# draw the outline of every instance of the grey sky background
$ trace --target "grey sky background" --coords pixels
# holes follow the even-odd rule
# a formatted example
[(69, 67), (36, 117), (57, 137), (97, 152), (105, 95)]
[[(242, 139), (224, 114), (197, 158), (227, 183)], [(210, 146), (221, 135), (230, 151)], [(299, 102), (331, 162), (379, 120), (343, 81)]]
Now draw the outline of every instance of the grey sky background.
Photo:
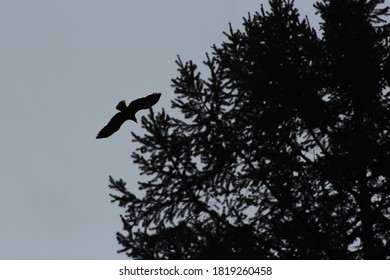
[[(110, 202), (108, 183), (108, 176), (125, 179), (129, 188), (136, 189), (140, 180), (138, 166), (134, 165), (130, 156), (136, 147), (132, 141), (130, 130), (142, 135), (142, 127), (132, 122), (125, 123), (119, 132), (107, 139), (96, 140), (95, 136), (114, 114), (117, 102), (124, 99), (128, 101), (155, 92), (162, 92), (162, 97), (154, 109), (159, 112), (163, 107), (168, 114), (177, 115), (171, 108), (170, 102), (174, 97), (171, 80), (178, 75), (174, 61), (179, 53), (183, 60), (191, 59), (200, 66), (212, 44), (220, 44), (225, 38), (222, 32), (228, 30), (228, 22), (232, 23), (234, 29), (242, 29), (242, 18), (259, 10), (261, 3), (267, 7), (268, 0), (200, 0), (194, 1), (172, 0), (159, 1), (101, 0), (90, 1), (70, 0), (0, 0), (0, 126), (1, 130), (0, 161), (0, 259), (126, 259), (125, 254), (115, 253), (121, 248), (116, 240), (115, 233), (123, 228), (119, 216), (125, 210)], [(318, 27), (318, 17), (314, 15), (313, 0), (297, 0), (296, 5), (302, 16), (308, 15), (312, 26)], [(138, 119), (148, 111), (142, 111), (137, 114)]]

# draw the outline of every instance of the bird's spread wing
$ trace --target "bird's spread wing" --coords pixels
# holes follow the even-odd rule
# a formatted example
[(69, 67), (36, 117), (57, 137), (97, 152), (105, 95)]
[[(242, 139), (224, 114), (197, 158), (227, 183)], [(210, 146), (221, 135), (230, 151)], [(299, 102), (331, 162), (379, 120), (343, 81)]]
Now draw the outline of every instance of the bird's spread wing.
[(97, 139), (102, 138), (106, 138), (118, 131), (122, 124), (128, 119), (132, 120), (136, 122), (135, 113), (140, 110), (149, 108), (156, 104), (160, 98), (161, 93), (154, 93), (142, 98), (137, 99), (130, 103), (128, 107), (126, 107), (126, 103), (124, 100), (119, 102), (116, 108), (120, 112), (113, 116), (107, 125), (98, 133), (96, 137)]
[(129, 104), (129, 110), (135, 114), (138, 111), (143, 109), (147, 109), (151, 107), (156, 104), (159, 100), (161, 95), (161, 93), (154, 93), (145, 97), (137, 99), (133, 101)]
[(125, 114), (121, 112), (120, 112), (115, 115), (112, 118), (106, 126), (98, 133), (96, 137), (97, 139), (101, 138), (105, 138), (108, 137), (117, 131), (118, 131), (121, 126), (126, 120)]

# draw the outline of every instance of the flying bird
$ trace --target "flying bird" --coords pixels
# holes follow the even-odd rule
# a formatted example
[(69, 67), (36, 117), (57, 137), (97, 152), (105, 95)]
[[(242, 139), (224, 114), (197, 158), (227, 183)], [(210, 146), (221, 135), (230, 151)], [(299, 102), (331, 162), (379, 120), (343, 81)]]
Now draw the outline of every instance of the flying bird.
[(137, 99), (133, 101), (127, 106), (125, 100), (120, 101), (115, 108), (121, 112), (115, 114), (105, 127), (102, 128), (95, 138), (99, 139), (102, 138), (106, 138), (110, 136), (117, 131), (118, 131), (121, 126), (125, 121), (130, 120), (137, 122), (135, 115), (138, 111), (143, 109), (147, 109), (151, 107), (157, 103), (160, 98), (161, 93), (154, 93), (145, 97)]

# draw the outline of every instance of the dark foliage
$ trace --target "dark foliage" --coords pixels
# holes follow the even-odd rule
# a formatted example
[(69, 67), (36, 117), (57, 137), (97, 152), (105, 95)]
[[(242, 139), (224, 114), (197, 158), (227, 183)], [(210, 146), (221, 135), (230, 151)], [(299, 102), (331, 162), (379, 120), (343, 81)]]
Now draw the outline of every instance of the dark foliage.
[(122, 217), (125, 233), (117, 233), (118, 240), (129, 257), (142, 259), (390, 259), (390, 98), (389, 94), (390, 68), (389, 26), (384, 20), (388, 10), (380, 1), (356, 0), (325, 0), (315, 5), (322, 18), (322, 33), (319, 37), (306, 20), (301, 20), (291, 1), (272, 0), (270, 12), (261, 11), (244, 19), (244, 31), (230, 29), (226, 34), (228, 40), (219, 47), (215, 46), (204, 63), (210, 73), (209, 78), (203, 79), (192, 61), (187, 62), (177, 59), (179, 76), (172, 80), (176, 95), (172, 103), (184, 116), (184, 120), (171, 117), (163, 111), (156, 114), (151, 110), (147, 118), (142, 118), (142, 124), (147, 133), (142, 136), (133, 134), (134, 140), (141, 145), (131, 156), (149, 180), (138, 184), (145, 195), (139, 199), (127, 189), (124, 182), (110, 179), (110, 187), (116, 191), (112, 199), (127, 210)]

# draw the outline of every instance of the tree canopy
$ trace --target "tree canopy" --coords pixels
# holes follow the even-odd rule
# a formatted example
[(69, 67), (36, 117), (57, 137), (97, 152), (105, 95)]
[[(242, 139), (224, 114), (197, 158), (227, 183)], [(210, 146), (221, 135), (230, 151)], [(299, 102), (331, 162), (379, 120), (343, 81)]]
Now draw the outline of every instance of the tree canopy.
[(269, 12), (262, 7), (260, 11), (243, 19), (243, 30), (233, 30), (231, 25), (221, 46), (214, 46), (203, 62), (209, 72), (207, 77), (203, 77), (194, 62), (177, 59), (178, 75), (172, 82), (176, 98), (171, 102), (176, 115), (183, 114), (181, 119), (172, 116), (163, 111), (155, 113), (151, 108), (148, 115), (141, 120), (146, 135), (131, 134), (140, 147), (131, 155), (147, 181), (140, 182), (138, 187), (144, 194), (141, 198), (131, 192), (136, 186), (126, 187), (123, 181), (110, 178), (110, 186), (114, 191), (111, 198), (127, 211), (122, 216), (125, 232), (118, 232), (117, 237), (123, 252), (136, 259), (390, 259), (390, 96), (389, 92), (390, 72), (390, 28), (386, 20), (389, 9), (379, 0), (322, 0), (314, 5), (322, 19), (320, 35), (313, 29), (306, 18), (302, 18), (291, 0), (271, 0)]

